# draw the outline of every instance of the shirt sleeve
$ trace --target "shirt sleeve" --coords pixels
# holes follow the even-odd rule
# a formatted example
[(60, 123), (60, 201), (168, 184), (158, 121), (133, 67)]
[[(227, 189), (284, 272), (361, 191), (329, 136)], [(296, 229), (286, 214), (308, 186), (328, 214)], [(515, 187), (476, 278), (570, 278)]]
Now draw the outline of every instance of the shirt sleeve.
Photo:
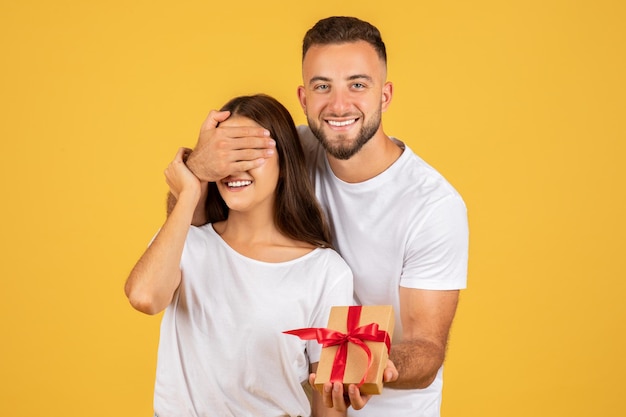
[(467, 274), (469, 235), (466, 206), (460, 196), (450, 196), (441, 200), (432, 206), (430, 212), (408, 242), (405, 261), (400, 282), (401, 286), (411, 288), (431, 290), (450, 290), (467, 288)]

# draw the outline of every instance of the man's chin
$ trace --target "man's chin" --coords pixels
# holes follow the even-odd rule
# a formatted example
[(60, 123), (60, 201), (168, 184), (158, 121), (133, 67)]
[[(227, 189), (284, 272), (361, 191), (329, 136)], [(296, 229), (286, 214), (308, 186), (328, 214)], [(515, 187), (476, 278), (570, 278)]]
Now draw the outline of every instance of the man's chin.
[(324, 147), (328, 154), (329, 154), (335, 158), (341, 160), (348, 160), (353, 156), (360, 150), (361, 146), (356, 147), (353, 143), (350, 143), (350, 146), (345, 146), (345, 142), (342, 146), (334, 146), (328, 143), (322, 143)]

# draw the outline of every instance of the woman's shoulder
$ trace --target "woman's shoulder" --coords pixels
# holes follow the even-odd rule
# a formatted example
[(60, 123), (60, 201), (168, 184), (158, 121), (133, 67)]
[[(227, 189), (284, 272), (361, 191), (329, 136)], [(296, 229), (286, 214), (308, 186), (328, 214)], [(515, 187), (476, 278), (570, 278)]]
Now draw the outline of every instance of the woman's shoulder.
[[(331, 268), (337, 271), (343, 270), (352, 272), (351, 271), (347, 263), (341, 255), (335, 250), (331, 248), (323, 247), (325, 248), (320, 247), (315, 250), (315, 253), (317, 258), (314, 262), (320, 263), (320, 265), (324, 265), (327, 268)], [(322, 264), (321, 261), (325, 262)]]

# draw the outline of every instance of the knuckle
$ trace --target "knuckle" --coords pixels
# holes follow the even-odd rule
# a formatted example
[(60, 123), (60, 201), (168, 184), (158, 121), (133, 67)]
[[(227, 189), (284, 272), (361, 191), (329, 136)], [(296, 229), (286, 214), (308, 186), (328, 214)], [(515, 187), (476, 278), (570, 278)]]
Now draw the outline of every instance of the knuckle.
[(215, 144), (215, 145), (219, 152), (220, 151), (222, 152), (226, 150), (229, 146), (228, 142), (224, 141), (217, 141)]

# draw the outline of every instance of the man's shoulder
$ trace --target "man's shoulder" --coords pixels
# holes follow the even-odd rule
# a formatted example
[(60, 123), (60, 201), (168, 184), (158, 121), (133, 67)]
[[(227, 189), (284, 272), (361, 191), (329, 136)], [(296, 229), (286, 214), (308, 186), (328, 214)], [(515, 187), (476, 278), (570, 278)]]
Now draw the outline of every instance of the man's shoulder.
[(297, 129), (300, 139), (302, 143), (305, 148), (315, 148), (318, 143), (319, 143), (311, 130), (308, 125), (298, 125)]
[(319, 142), (311, 130), (307, 125), (299, 125), (297, 128), (300, 139), (308, 168), (313, 170), (322, 166), (323, 166), (323, 160), (324, 152)]
[(427, 212), (426, 207), (434, 207), (442, 204), (455, 206), (459, 205), (464, 206), (464, 202), (462, 196), (443, 174), (415, 153), (411, 147), (395, 138), (391, 138), (398, 143), (402, 144), (403, 153), (389, 171), (389, 176), (394, 182), (393, 189), (398, 191), (402, 199), (411, 199), (413, 203), (404, 205), (422, 214)]

